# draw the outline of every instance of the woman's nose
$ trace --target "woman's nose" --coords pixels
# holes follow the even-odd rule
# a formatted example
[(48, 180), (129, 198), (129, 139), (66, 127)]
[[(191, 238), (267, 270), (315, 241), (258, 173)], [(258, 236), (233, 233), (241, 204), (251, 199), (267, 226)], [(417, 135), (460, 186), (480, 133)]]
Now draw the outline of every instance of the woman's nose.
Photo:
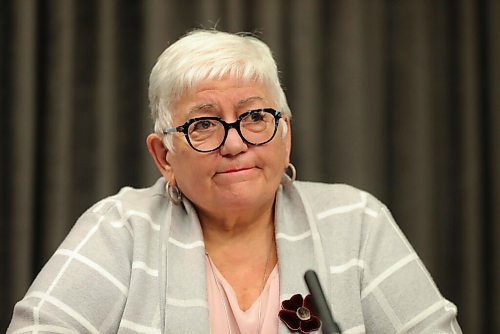
[(226, 139), (224, 143), (219, 150), (222, 155), (236, 155), (242, 152), (244, 152), (248, 149), (248, 145), (243, 139), (235, 128), (230, 128), (228, 132)]

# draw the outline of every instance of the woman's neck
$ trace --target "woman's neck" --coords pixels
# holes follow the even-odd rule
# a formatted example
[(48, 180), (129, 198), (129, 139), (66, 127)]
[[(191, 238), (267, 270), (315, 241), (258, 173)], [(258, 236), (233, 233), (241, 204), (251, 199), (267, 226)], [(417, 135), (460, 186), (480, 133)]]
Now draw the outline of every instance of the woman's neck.
[(261, 247), (264, 245), (269, 245), (269, 241), (274, 237), (274, 206), (262, 210), (254, 210), (243, 215), (241, 211), (234, 214), (227, 214), (223, 215), (219, 213), (217, 216), (204, 214), (203, 212), (199, 212), (199, 217), (203, 232), (206, 249), (209, 254), (236, 248), (242, 251), (256, 247)]
[(268, 210), (253, 210), (253, 214), (241, 215), (236, 219), (209, 219), (205, 216), (199, 214), (204, 237), (205, 249), (210, 259), (234, 290), (239, 305), (242, 310), (247, 310), (255, 301), (262, 292), (263, 286), (277, 261), (274, 222), (274, 210), (272, 205)]

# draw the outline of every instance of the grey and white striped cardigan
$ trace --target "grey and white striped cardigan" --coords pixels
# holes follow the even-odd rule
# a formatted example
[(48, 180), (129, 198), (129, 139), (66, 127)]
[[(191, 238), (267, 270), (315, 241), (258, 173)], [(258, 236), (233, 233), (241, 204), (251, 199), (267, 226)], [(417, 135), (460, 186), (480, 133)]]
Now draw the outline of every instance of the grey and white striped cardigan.
[[(196, 213), (190, 202), (185, 199), (181, 205), (172, 205), (165, 195), (165, 183), (161, 178), (152, 187), (145, 189), (124, 188), (116, 195), (102, 200), (83, 214), (59, 248), (40, 273), (23, 299), (16, 305), (8, 333), (52, 332), (57, 333), (206, 333), (210, 331), (207, 301), (203, 236)], [(456, 307), (442, 297), (424, 266), (383, 205), (367, 193), (345, 185), (333, 185), (295, 181), (292, 185), (281, 186), (277, 193), (275, 211), (281, 301), (297, 293), (308, 294), (302, 274), (310, 268), (318, 273), (335, 318), (343, 333), (462, 333), (456, 321)], [(280, 322), (279, 333), (289, 333), (285, 325)]]

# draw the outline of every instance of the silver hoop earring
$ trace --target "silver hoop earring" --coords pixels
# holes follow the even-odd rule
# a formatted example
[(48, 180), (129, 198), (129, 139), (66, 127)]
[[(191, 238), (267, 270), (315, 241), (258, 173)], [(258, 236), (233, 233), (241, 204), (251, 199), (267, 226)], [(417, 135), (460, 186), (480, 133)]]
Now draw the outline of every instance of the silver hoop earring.
[(169, 180), (166, 184), (166, 191), (168, 196), (173, 204), (177, 205), (181, 203), (182, 199), (182, 194), (178, 187), (170, 185), (170, 181)]
[[(283, 185), (287, 185), (293, 183), (296, 179), (296, 170), (295, 166), (291, 163), (289, 163), (289, 164), (285, 170), (283, 180), (282, 178), (282, 183)], [(287, 171), (290, 170), (291, 175), (288, 174)]]

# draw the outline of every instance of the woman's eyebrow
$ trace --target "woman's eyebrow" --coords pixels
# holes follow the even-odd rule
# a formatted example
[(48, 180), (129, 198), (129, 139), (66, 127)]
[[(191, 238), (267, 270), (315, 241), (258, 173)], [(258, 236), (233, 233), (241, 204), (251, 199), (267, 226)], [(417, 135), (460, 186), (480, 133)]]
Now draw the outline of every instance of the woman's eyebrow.
[(262, 97), (258, 96), (253, 96), (246, 98), (239, 101), (237, 104), (238, 107), (242, 106), (250, 102), (259, 101), (263, 101), (264, 99)]
[(196, 105), (188, 109), (188, 115), (195, 114), (195, 113), (205, 109), (215, 109), (216, 107), (216, 105), (211, 103), (206, 103), (202, 104)]
[[(204, 103), (197, 105), (193, 106), (188, 109), (188, 115), (196, 114), (196, 113), (206, 109), (217, 109), (217, 105), (212, 103)], [(236, 106), (239, 107), (243, 106), (248, 103), (256, 101), (261, 101), (265, 100), (262, 97), (258, 96), (251, 96), (237, 102)]]

